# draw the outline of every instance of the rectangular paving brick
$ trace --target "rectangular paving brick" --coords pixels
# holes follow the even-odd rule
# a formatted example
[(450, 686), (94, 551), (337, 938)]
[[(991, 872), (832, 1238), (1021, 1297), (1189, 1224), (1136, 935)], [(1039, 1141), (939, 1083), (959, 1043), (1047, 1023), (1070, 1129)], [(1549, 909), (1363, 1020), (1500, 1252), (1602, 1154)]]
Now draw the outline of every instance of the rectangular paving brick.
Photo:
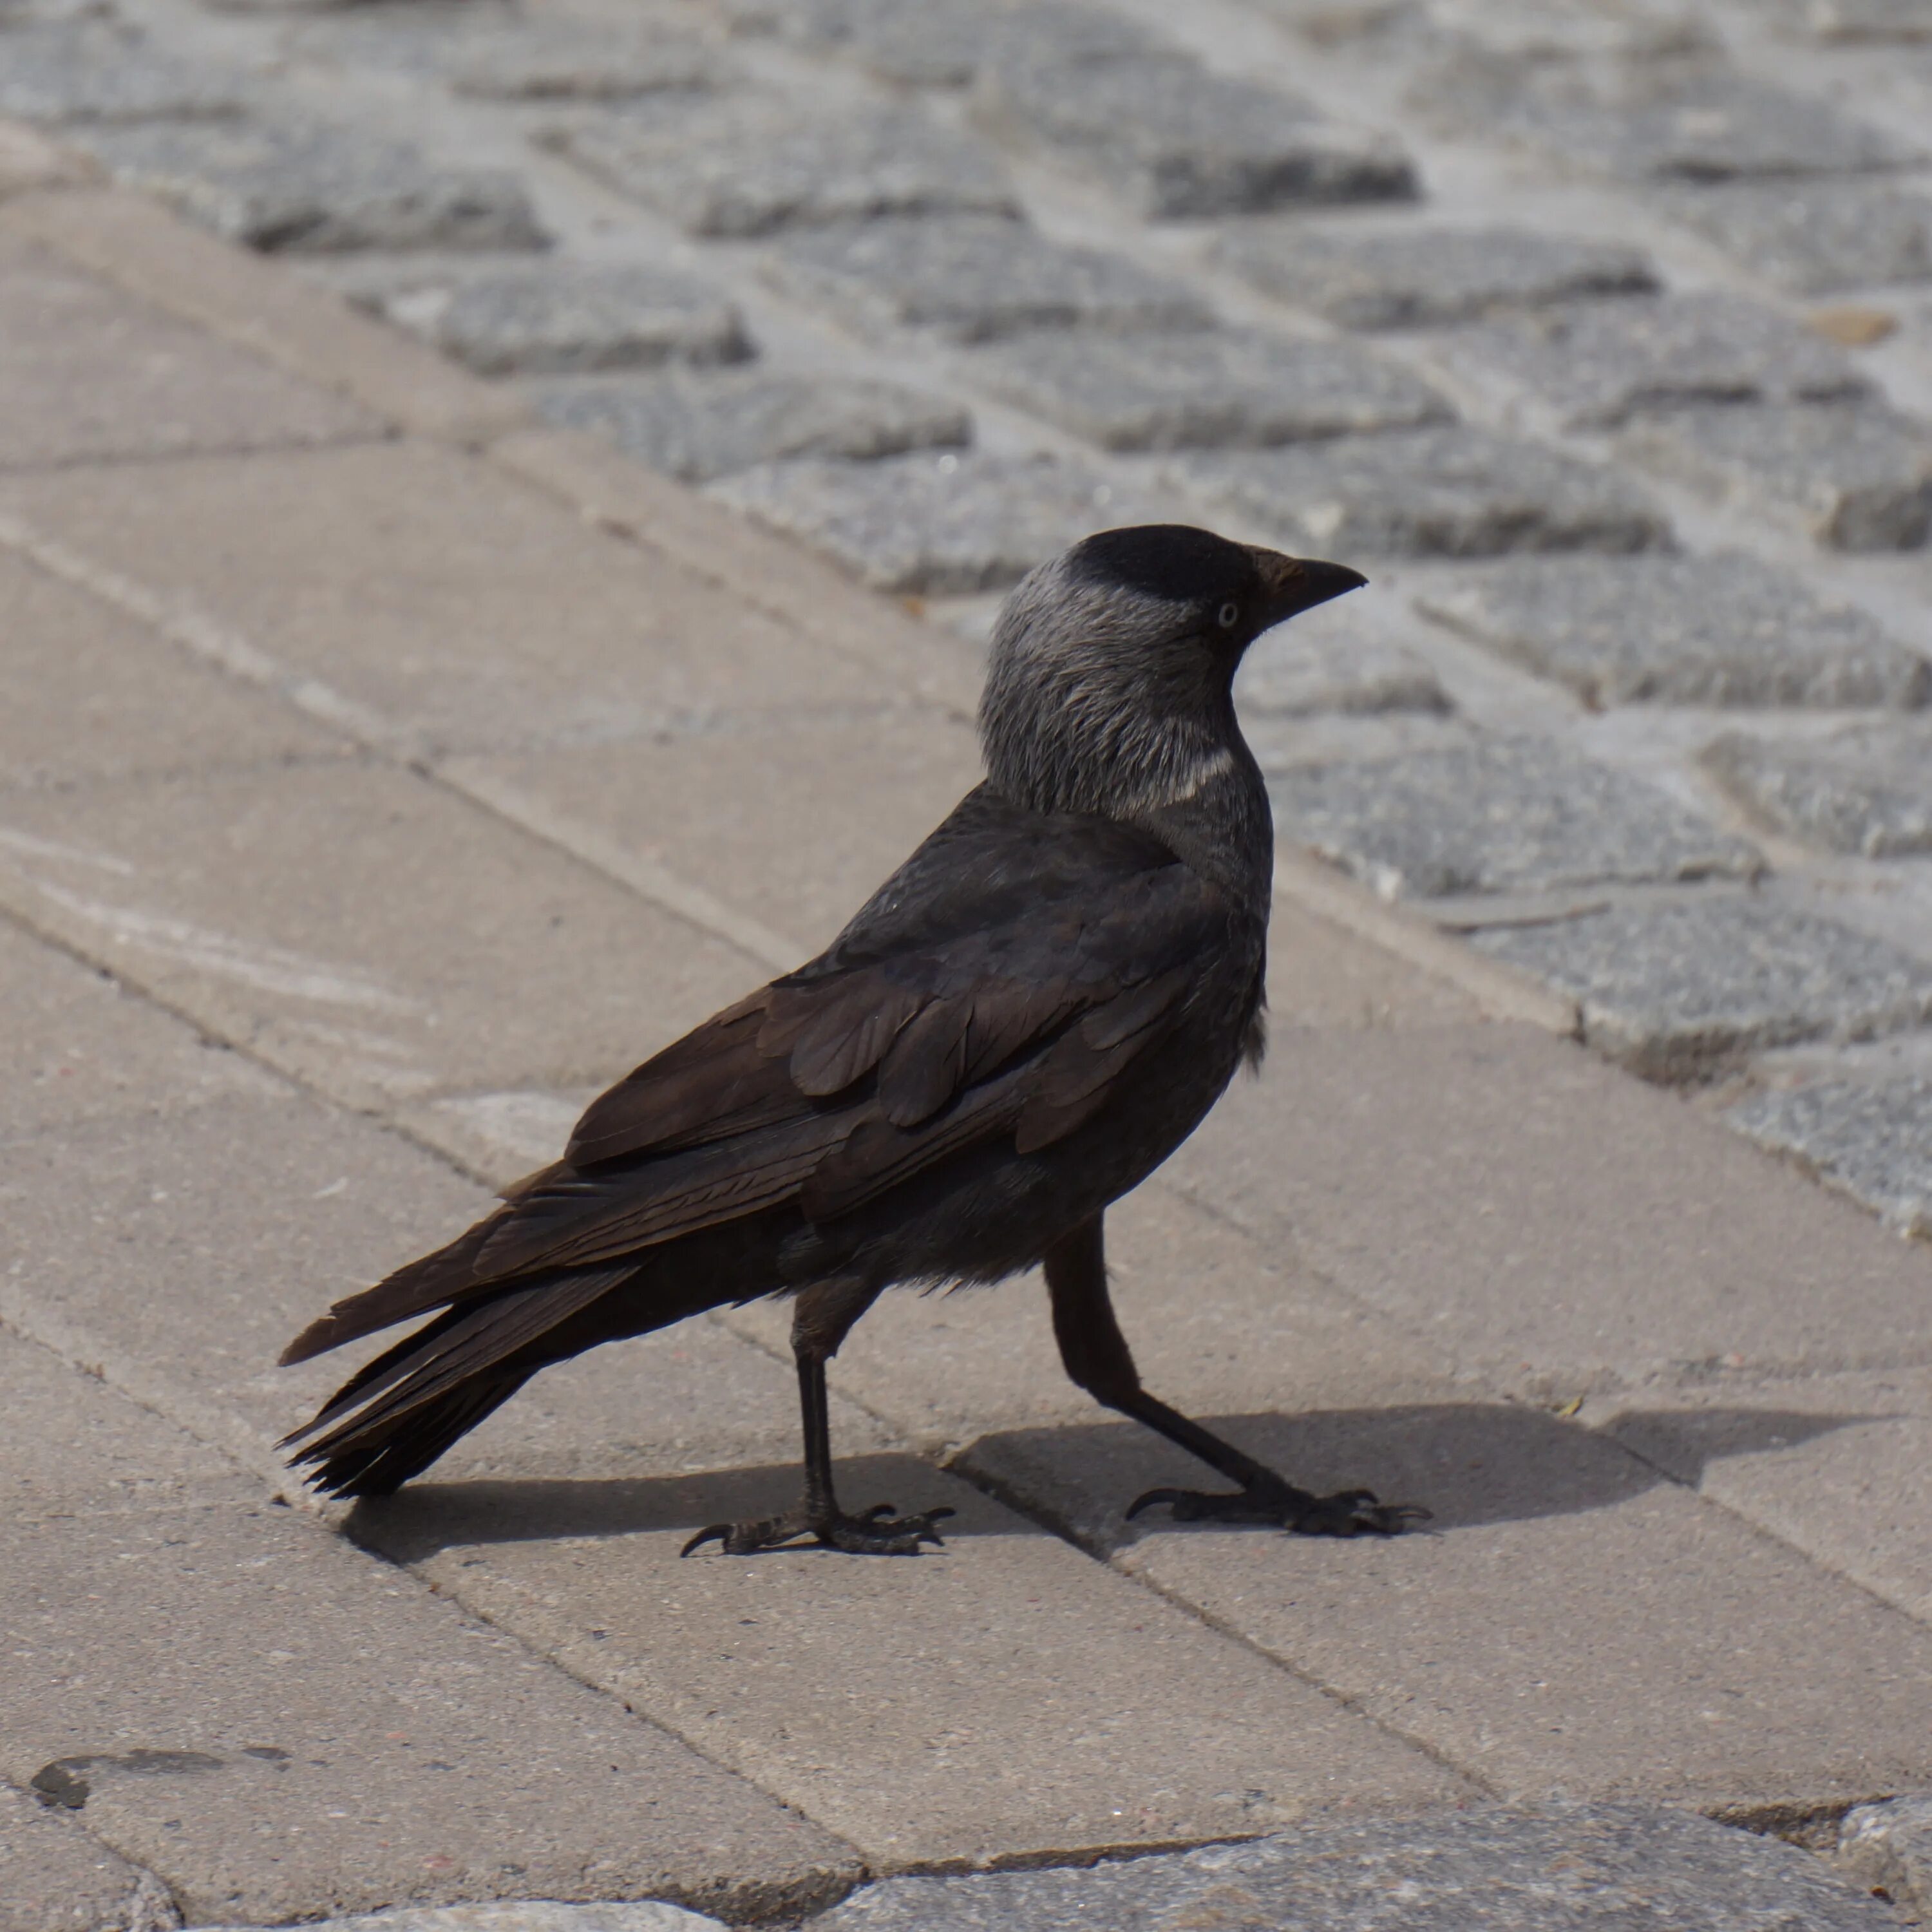
[(1041, 415), (1108, 449), (1163, 450), (1198, 446), (1251, 447), (1448, 422), (1454, 414), (1445, 398), (1419, 377), (1351, 344), (1288, 340), (1258, 332), (1230, 330), (1112, 336), (1059, 330), (1023, 336), (980, 352), (964, 371), (1004, 400)]
[(1560, 305), (1534, 314), (1508, 317), (1459, 332), (1448, 340), (1445, 352), (1464, 367), (1522, 386), (1572, 429), (1612, 429), (1634, 417), (1700, 404), (1772, 404), (1844, 401), (1865, 394), (1869, 385), (1843, 351), (1775, 310), (1728, 292), (1664, 295), (1642, 302), (1601, 302)]
[(1720, 830), (1646, 782), (1569, 753), (1546, 739), (1523, 736), (1479, 740), (1470, 745), (1379, 760), (1312, 765), (1273, 770), (1268, 782), (1280, 836), (1319, 852), (1384, 894), (1437, 898), (1463, 893), (1540, 892), (1604, 883), (1653, 883), (1719, 876), (1750, 877), (1762, 867), (1760, 856), (1747, 842)]
[(1198, 454), (1177, 462), (1174, 478), (1211, 507), (1234, 510), (1274, 530), (1286, 548), (1315, 555), (1384, 554), (1476, 558), (1522, 550), (1630, 552), (1666, 546), (1670, 528), (1663, 512), (1639, 486), (1612, 470), (1582, 462), (1542, 446), (1457, 425), (1331, 440), (1312, 447)]
[(1670, 1094), (1646, 1088), (1570, 1043), (1519, 1024), (1303, 1030), (1282, 1039), (1259, 1081), (1238, 1082), (1164, 1172), (1173, 1182), (1245, 1228), (1266, 1252), (1287, 1255), (1418, 1337), (1455, 1370), (1560, 1402), (1589, 1388), (1696, 1382), (1730, 1358), (1742, 1370), (1885, 1368), (1926, 1358), (1922, 1315), (1932, 1286), (1932, 1254), (1906, 1244)]
[(712, 486), (718, 499), (835, 559), (874, 589), (917, 594), (963, 594), (1001, 588), (1095, 529), (1147, 520), (1132, 497), (1078, 460), (969, 452), (958, 454), (906, 456), (865, 465), (805, 460), (751, 470)]
[(904, 106), (870, 106), (836, 112), (806, 110), (777, 98), (748, 94), (642, 106), (632, 114), (608, 113), (579, 120), (555, 131), (555, 145), (588, 172), (664, 214), (693, 236), (739, 237), (763, 235), (791, 228), (900, 214), (966, 212), (1010, 214), (1017, 211), (1003, 167), (992, 149)]
[(806, 457), (869, 460), (915, 449), (964, 446), (973, 439), (970, 413), (950, 400), (898, 383), (861, 378), (813, 376), (754, 368), (700, 374), (673, 370), (646, 376), (581, 378), (542, 383), (535, 392), (538, 411), (548, 422), (606, 435), (631, 457), (680, 480), (700, 483), (764, 464)]
[(1856, 726), (1823, 739), (1788, 742), (1733, 732), (1707, 746), (1702, 762), (1756, 816), (1790, 836), (1826, 850), (1876, 858), (1932, 852), (1932, 731), (1900, 722)]
[(229, 240), (273, 253), (328, 254), (368, 248), (536, 249), (549, 240), (517, 177), (505, 171), (437, 166), (412, 146), (283, 117), (268, 122), (164, 122), (74, 130), (74, 136), (119, 183), (160, 194), (188, 218)]
[[(783, 722), (766, 719), (741, 730), (674, 739), (495, 757), (486, 766), (520, 790), (626, 846), (671, 862), (794, 941), (800, 961), (827, 944), (924, 836), (982, 776), (975, 736), (964, 722), (921, 710), (854, 710)], [(798, 828), (812, 825), (809, 860), (802, 863)]]
[(21, 1781), (56, 1766), (91, 1826), (124, 1856), (156, 1871), (192, 1918), (231, 1923), (480, 1898), (669, 1897), (742, 1911), (808, 1906), (849, 1884), (854, 1861), (838, 1840), (652, 1727), (311, 1524), (265, 1504), (232, 1504), (7, 1524), (0, 1603), (12, 1664), (0, 1696), (0, 1764)]
[(766, 259), (766, 272), (782, 287), (870, 332), (908, 326), (963, 342), (988, 341), (1028, 330), (1065, 328), (1182, 329), (1207, 326), (1213, 317), (1207, 304), (1183, 284), (1112, 253), (1054, 241), (1013, 221), (970, 215), (882, 220), (802, 232), (785, 237)]
[(1472, 935), (1472, 944), (1544, 979), (1580, 1002), (1586, 1040), (1647, 1078), (1699, 1079), (1764, 1048), (1813, 1040), (1858, 1040), (1915, 1027), (1932, 1018), (1932, 967), (1886, 940), (1836, 922), (1750, 897), (1723, 896), (1646, 907), (1616, 908), (1543, 926), (1491, 928)]
[(1418, 193), (1414, 166), (1393, 138), (1322, 119), (1309, 101), (1252, 82), (1220, 77), (1178, 52), (1055, 64), (1023, 51), (982, 73), (981, 110), (991, 124), (1019, 130), (1106, 184), (1149, 219), (1198, 218), (1308, 204), (1408, 200)]
[(1636, 246), (1516, 229), (1388, 228), (1328, 230), (1290, 220), (1232, 224), (1215, 246), (1215, 259), (1268, 294), (1315, 310), (1342, 327), (1359, 329), (1421, 328), (1458, 323), (1502, 311), (1537, 308), (1567, 299), (1654, 292), (1658, 284), (1646, 254)]
[(346, 400), (302, 383), (82, 273), (42, 249), (10, 237), (0, 237), (0, 334), (8, 349), (0, 367), (0, 470), (126, 456), (148, 458), (201, 449), (242, 449), (373, 439), (382, 433), (379, 419)]
[(0, 550), (0, 635), (4, 635), (10, 673), (7, 704), (0, 709), (0, 788), (67, 785), (94, 780), (342, 754), (345, 742), (269, 694), (221, 676), (103, 603), (8, 550)]
[(355, 262), (334, 284), (354, 299), (484, 375), (573, 371), (676, 364), (702, 367), (744, 361), (754, 352), (738, 308), (722, 291), (697, 278), (646, 266), (593, 264), (543, 259), (477, 266), (460, 256)]
[(1514, 560), (1423, 590), (1416, 600), (1423, 613), (1516, 664), (1564, 684), (1594, 707), (1635, 703), (1755, 706), (1917, 708), (1932, 696), (1932, 664), (1855, 606), (1824, 603), (1802, 583), (1750, 556), (1721, 552), (1713, 555)]
[(1879, 1214), (1890, 1226), (1909, 1236), (1932, 1237), (1932, 1082), (1907, 1078), (1873, 1081), (1825, 1079), (1791, 1088), (1774, 1088), (1756, 1094), (1726, 1112), (1728, 1122), (1762, 1147), (1791, 1156), (1808, 1172)]
[[(355, 1105), (411, 1097), (440, 1088), (615, 1077), (763, 976), (742, 955), (414, 773), (369, 764), (330, 764), (60, 794), (16, 795), (5, 807), (9, 824), (44, 847), (65, 842), (110, 861), (43, 850), (18, 855), (5, 882), (12, 907), (231, 1038), (241, 1039)], [(532, 989), (568, 986), (568, 998), (548, 998)]]
[(1924, 1368), (1905, 1368), (1779, 1380), (1720, 1376), (1703, 1387), (1633, 1394), (1588, 1405), (1591, 1420), (1676, 1480), (1693, 1487), (1923, 1622), (1932, 1622), (1932, 1378)]
[(626, 543), (486, 463), (413, 441), (310, 455), (64, 472), (0, 485), (0, 509), (14, 511), (68, 548), (209, 618), (304, 677), (315, 678), (436, 749), (576, 741), (677, 730), (723, 713), (876, 702), (877, 676), (730, 598), (663, 555)]
[(1671, 218), (1702, 235), (1778, 286), (1802, 295), (1932, 280), (1932, 200), (1922, 194), (1865, 179), (1752, 182), (1682, 188), (1658, 195), (1655, 205)]
[(791, 1502), (798, 1478), (789, 1466), (648, 1482), (416, 1487), (374, 1513), (361, 1533), (436, 1586), (856, 1844), (872, 1869), (1150, 1844), (1247, 1830), (1316, 1812), (1435, 1803), (1468, 1795), (1456, 1774), (927, 1463), (904, 1457), (856, 1457), (841, 1462), (842, 1495), (856, 1508), (889, 1497), (903, 1507), (954, 1506), (945, 1548), (905, 1562), (862, 1562), (808, 1550), (755, 1562), (676, 1554), (692, 1531), (716, 1519), (767, 1514)]
[(140, 1892), (151, 1912), (162, 1903), (158, 1881), (133, 1868), (86, 1833), (79, 1824), (22, 1793), (0, 1787), (0, 1932), (118, 1932), (130, 1922)]
[(1484, 139), (1514, 138), (1562, 156), (1565, 162), (1632, 182), (1706, 182), (1744, 178), (1858, 172), (1904, 165), (1917, 157), (1907, 144), (1829, 104), (1741, 73), (1715, 56), (1694, 54), (1673, 58), (1613, 58), (1587, 62), (1490, 57), (1426, 73), (1410, 89), (1409, 102), (1419, 111)]
[(1932, 535), (1932, 436), (1922, 425), (1874, 404), (1859, 405), (1690, 408), (1672, 411), (1634, 426), (1620, 440), (1624, 452), (1634, 459), (1726, 500), (1744, 512), (1789, 521), (1822, 544), (1856, 553), (1917, 549)]

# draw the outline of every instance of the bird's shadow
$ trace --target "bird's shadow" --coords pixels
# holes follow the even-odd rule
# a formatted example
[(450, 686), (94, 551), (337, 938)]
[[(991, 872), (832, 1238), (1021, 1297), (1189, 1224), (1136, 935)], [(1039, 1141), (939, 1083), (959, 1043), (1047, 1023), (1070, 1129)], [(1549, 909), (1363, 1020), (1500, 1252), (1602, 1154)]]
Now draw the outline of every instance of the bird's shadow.
[[(1882, 1418), (1744, 1408), (1625, 1412), (1609, 1433), (1523, 1406), (1472, 1402), (1201, 1418), (1299, 1485), (1318, 1490), (1366, 1486), (1388, 1501), (1423, 1504), (1435, 1533), (1611, 1508), (1667, 1481), (1696, 1484), (1711, 1460), (1792, 1448), (1834, 1430)], [(979, 1438), (951, 1462), (950, 1475), (912, 1454), (874, 1454), (840, 1459), (836, 1472), (842, 1502), (855, 1511), (886, 1499), (908, 1510), (953, 1506), (947, 1537), (1058, 1532), (1105, 1549), (1168, 1526), (1164, 1509), (1126, 1524), (1124, 1507), (1144, 1489), (1165, 1485), (1225, 1487), (1211, 1472), (1137, 1425), (1106, 1421), (997, 1431)], [(473, 1480), (415, 1484), (394, 1498), (358, 1504), (348, 1522), (352, 1534), (396, 1561), (416, 1563), (452, 1547), (691, 1532), (710, 1524), (775, 1515), (796, 1498), (800, 1472), (789, 1463), (636, 1478)]]

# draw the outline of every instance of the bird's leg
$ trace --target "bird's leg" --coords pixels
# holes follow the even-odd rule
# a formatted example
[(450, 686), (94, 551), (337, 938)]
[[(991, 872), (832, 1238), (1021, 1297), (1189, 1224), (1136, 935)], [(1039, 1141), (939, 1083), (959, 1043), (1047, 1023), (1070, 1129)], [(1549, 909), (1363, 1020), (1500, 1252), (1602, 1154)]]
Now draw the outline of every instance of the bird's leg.
[(832, 1478), (826, 1364), (879, 1291), (854, 1281), (835, 1280), (802, 1291), (795, 1304), (793, 1340), (800, 1391), (803, 1432), (804, 1488), (800, 1502), (784, 1514), (765, 1521), (711, 1525), (688, 1541), (681, 1554), (688, 1556), (715, 1539), (730, 1556), (776, 1548), (809, 1535), (823, 1546), (860, 1553), (913, 1555), (926, 1543), (943, 1544), (934, 1524), (956, 1513), (944, 1506), (902, 1519), (890, 1503), (876, 1504), (857, 1517), (846, 1515), (838, 1505)]
[(1126, 1511), (1128, 1520), (1158, 1502), (1169, 1504), (1174, 1519), (1274, 1526), (1300, 1534), (1339, 1536), (1396, 1534), (1430, 1513), (1416, 1505), (1384, 1504), (1368, 1490), (1346, 1490), (1324, 1497), (1297, 1488), (1232, 1445), (1144, 1391), (1114, 1315), (1107, 1286), (1100, 1216), (1097, 1214), (1054, 1244), (1044, 1258), (1056, 1338), (1070, 1377), (1103, 1404), (1149, 1426), (1210, 1465), (1240, 1487), (1232, 1494), (1160, 1487), (1142, 1496)]

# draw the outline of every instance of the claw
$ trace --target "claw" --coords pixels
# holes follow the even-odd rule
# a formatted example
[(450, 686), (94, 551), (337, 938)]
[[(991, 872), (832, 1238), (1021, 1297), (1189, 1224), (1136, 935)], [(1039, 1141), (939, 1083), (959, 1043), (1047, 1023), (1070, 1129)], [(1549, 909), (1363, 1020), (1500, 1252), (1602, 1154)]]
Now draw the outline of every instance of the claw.
[(1179, 1506), (1190, 1498), (1194, 1493), (1171, 1488), (1156, 1488), (1143, 1493), (1125, 1511), (1125, 1520), (1132, 1521), (1143, 1510), (1156, 1504), (1164, 1503), (1175, 1506), (1178, 1512)]
[(714, 1539), (727, 1547), (736, 1526), (725, 1522), (707, 1526), (688, 1540), (680, 1551), (680, 1558), (688, 1558)]

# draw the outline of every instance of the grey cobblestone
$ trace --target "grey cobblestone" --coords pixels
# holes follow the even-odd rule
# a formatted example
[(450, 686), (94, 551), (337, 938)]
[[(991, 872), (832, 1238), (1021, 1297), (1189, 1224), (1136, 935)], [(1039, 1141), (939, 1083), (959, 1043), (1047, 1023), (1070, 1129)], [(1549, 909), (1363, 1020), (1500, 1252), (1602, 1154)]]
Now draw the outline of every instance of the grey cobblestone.
[(1411, 92), (1415, 109), (1468, 135), (1512, 136), (1572, 164), (1633, 182), (1707, 182), (1751, 176), (1843, 173), (1899, 166), (1916, 158), (1915, 149), (1822, 100), (1792, 93), (1737, 72), (1713, 58), (1528, 63), (1469, 58), (1432, 71)]
[[(1726, 1121), (1760, 1145), (1790, 1156), (1879, 1214), (1886, 1223), (1906, 1235), (1932, 1238), (1932, 1082), (1908, 1078), (1873, 1082), (1856, 1080), (1831, 1081), (1760, 1093), (1727, 1111)], [(1868, 1842), (1859, 1863), (1877, 1864), (1876, 1846)], [(1871, 1882), (1883, 1883), (1885, 1876), (1875, 1873)]]
[(1288, 340), (1254, 332), (1230, 330), (1102, 337), (1064, 330), (1025, 336), (975, 356), (970, 373), (994, 393), (1112, 450), (1168, 450), (1193, 446), (1262, 447), (1301, 440), (1447, 422), (1454, 413), (1441, 393), (1400, 366), (1349, 344)]
[(1702, 235), (1773, 284), (1795, 293), (1819, 293), (1862, 286), (1915, 283), (1932, 278), (1932, 200), (1920, 192), (1856, 178), (1735, 183), (1661, 190), (1655, 203), (1664, 213)]
[(1145, 520), (1098, 474), (1075, 462), (970, 452), (953, 457), (909, 456), (868, 465), (801, 461), (755, 469), (713, 487), (722, 500), (826, 553), (874, 588), (900, 593), (964, 594), (1001, 588), (1095, 527)]
[(1640, 702), (1721, 706), (1916, 707), (1932, 698), (1932, 664), (1892, 638), (1863, 610), (1821, 602), (1800, 583), (1739, 554), (1516, 560), (1423, 591), (1417, 602), (1424, 614), (1537, 674), (1557, 680), (1595, 708)]
[(1460, 364), (1520, 382), (1556, 411), (1570, 429), (1614, 428), (1638, 415), (1694, 404), (1839, 401), (1861, 396), (1868, 385), (1841, 350), (1772, 308), (1721, 292), (1661, 296), (1648, 300), (1580, 303), (1488, 322), (1450, 338), (1450, 353)]
[[(578, 1904), (532, 1900), (399, 1910), (310, 1922), (309, 1932), (723, 1932), (722, 1921), (659, 1901)], [(225, 1932), (246, 1932), (238, 1928), (226, 1928)]]
[(1836, 1863), (1849, 1879), (1868, 1888), (1882, 1888), (1899, 1906), (1921, 1916), (1932, 1915), (1932, 1797), (1922, 1793), (1853, 1808), (1841, 1822)]
[(1016, 204), (998, 158), (982, 142), (940, 127), (907, 107), (872, 105), (832, 113), (764, 95), (726, 96), (717, 100), (652, 105), (628, 114), (612, 111), (555, 130), (550, 138), (562, 152), (625, 194), (664, 213), (695, 236), (753, 236), (796, 226), (940, 212), (1016, 212)]
[(1704, 762), (1726, 788), (1763, 821), (1806, 843), (1831, 851), (1876, 859), (1932, 852), (1932, 729), (1921, 720), (1860, 724), (1822, 740), (1784, 742), (1742, 734), (1726, 734), (1706, 748)]
[(1768, 1048), (1814, 1040), (1856, 1041), (1921, 1025), (1932, 1015), (1932, 967), (1866, 932), (1751, 896), (1696, 896), (1672, 905), (1619, 908), (1540, 926), (1494, 928), (1472, 936), (1478, 947), (1542, 977), (1580, 1003), (1586, 1040), (1647, 1078), (1672, 1082), (1701, 1078)]
[(1538, 308), (1568, 298), (1654, 292), (1658, 284), (1645, 251), (1631, 246), (1507, 229), (1414, 229), (1370, 232), (1326, 231), (1292, 220), (1246, 223), (1230, 229), (1217, 245), (1216, 259), (1264, 292), (1320, 314), (1340, 326), (1364, 329), (1420, 328), (1462, 322), (1500, 310)]
[(1440, 717), (1454, 708), (1432, 667), (1412, 651), (1397, 643), (1358, 632), (1343, 620), (1339, 624), (1285, 626), (1259, 638), (1245, 656), (1235, 688), (1238, 706), (1244, 718), (1421, 713)]
[(992, 127), (1025, 132), (1098, 178), (1150, 219), (1193, 218), (1299, 205), (1410, 199), (1418, 191), (1412, 163), (1389, 138), (1322, 121), (1307, 103), (1249, 83), (1224, 80), (1177, 56), (1156, 56), (1080, 64), (1051, 64), (1022, 55), (982, 75), (982, 113)]
[(432, 166), (414, 148), (329, 128), (280, 122), (154, 124), (86, 130), (75, 135), (122, 182), (158, 191), (191, 218), (224, 237), (262, 250), (320, 254), (370, 248), (535, 249), (548, 241), (522, 184), (508, 172)]
[(884, 458), (910, 450), (966, 444), (971, 439), (970, 418), (958, 405), (897, 384), (845, 378), (830, 379), (753, 369), (700, 375), (670, 370), (656, 376), (584, 379), (538, 386), (537, 405), (546, 418), (563, 427), (596, 430), (648, 466), (684, 480), (699, 482), (783, 458), (812, 456), (859, 460)]
[(1540, 892), (1610, 883), (1636, 884), (1754, 875), (1762, 863), (1753, 846), (1706, 822), (1646, 782), (1563, 752), (1546, 740), (1525, 736), (1492, 739), (1382, 760), (1330, 764), (1270, 771), (1268, 781), (1280, 836), (1313, 849), (1388, 897)]
[(1679, 410), (1635, 425), (1621, 439), (1622, 452), (1633, 459), (1714, 493), (1748, 512), (1789, 518), (1818, 542), (1852, 553), (1916, 549), (1932, 536), (1932, 438), (1921, 425), (1876, 404), (1851, 406), (1710, 406)]
[(210, 119), (238, 112), (242, 90), (221, 75), (212, 75), (157, 50), (140, 30), (110, 20), (86, 17), (30, 22), (6, 28), (0, 46), (0, 113), (45, 123), (122, 123), (161, 118)]
[(908, 326), (964, 342), (989, 340), (1023, 331), (1082, 326), (1096, 329), (1204, 328), (1212, 313), (1193, 291), (1117, 255), (1055, 242), (1011, 220), (970, 218), (882, 220), (787, 236), (770, 254), (767, 270), (782, 287), (832, 309), (867, 332)]
[(1274, 1838), (1075, 1870), (891, 1879), (860, 1892), (812, 1923), (812, 1932), (1542, 1932), (1557, 1924), (1584, 1932), (1884, 1932), (1893, 1916), (1803, 1851), (1679, 1810), (1558, 1804), (1517, 1808), (1484, 1808), (1418, 1818), (1322, 1821)]
[(484, 374), (584, 371), (675, 363), (700, 366), (743, 361), (754, 353), (738, 309), (721, 291), (689, 277), (648, 268), (535, 260), (473, 268), (456, 261), (381, 264), (381, 272), (347, 282), (352, 297)]
[(1208, 505), (1257, 519), (1290, 548), (1317, 554), (1485, 557), (1518, 551), (1637, 551), (1666, 545), (1670, 530), (1663, 512), (1624, 476), (1535, 445), (1472, 428), (1453, 427), (1335, 440), (1313, 448), (1206, 454), (1178, 460), (1176, 476)]

